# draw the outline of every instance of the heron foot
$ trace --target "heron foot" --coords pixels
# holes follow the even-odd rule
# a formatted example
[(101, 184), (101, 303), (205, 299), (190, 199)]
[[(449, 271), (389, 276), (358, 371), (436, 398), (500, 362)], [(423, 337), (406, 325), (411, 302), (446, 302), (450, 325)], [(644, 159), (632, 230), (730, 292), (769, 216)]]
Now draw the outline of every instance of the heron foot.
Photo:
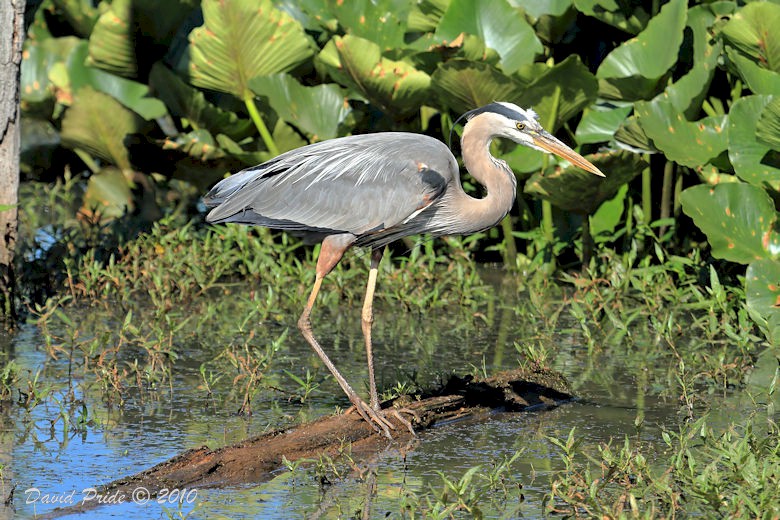
[(385, 437), (392, 440), (393, 438), (389, 430), (395, 430), (395, 426), (385, 417), (384, 411), (380, 410), (376, 410), (358, 397), (354, 400), (352, 400), (353, 406), (348, 409), (345, 413), (350, 413), (355, 409), (361, 416), (361, 417), (373, 427), (376, 432), (383, 433)]
[(411, 422), (402, 416), (401, 413), (405, 413), (411, 415), (416, 423), (420, 423), (421, 421), (420, 416), (413, 410), (406, 408), (392, 408), (387, 411), (392, 415), (402, 424), (409, 430), (412, 436), (416, 437), (417, 435)]

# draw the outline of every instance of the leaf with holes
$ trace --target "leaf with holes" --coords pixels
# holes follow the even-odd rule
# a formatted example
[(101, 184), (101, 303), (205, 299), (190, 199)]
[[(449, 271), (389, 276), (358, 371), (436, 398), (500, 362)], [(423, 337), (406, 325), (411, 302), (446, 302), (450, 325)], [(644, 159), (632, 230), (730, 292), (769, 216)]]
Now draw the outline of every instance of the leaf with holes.
[(681, 193), (682, 209), (705, 234), (712, 249), (713, 256), (735, 262), (745, 264), (759, 259), (780, 257), (780, 235), (776, 229), (777, 217), (773, 201), (763, 189), (744, 183), (727, 183), (714, 186), (699, 185), (687, 189)]
[(325, 84), (309, 87), (303, 86), (287, 73), (253, 78), (249, 83), (250, 87), (257, 95), (267, 97), (271, 106), (279, 117), (310, 136), (312, 141), (330, 139), (338, 136), (339, 125), (342, 124), (351, 111), (346, 94), (337, 84)]
[(757, 138), (757, 129), (762, 112), (769, 106), (772, 100), (771, 96), (756, 96), (742, 97), (732, 105), (729, 115), (729, 140), (728, 153), (735, 172), (742, 180), (761, 187), (770, 186), (776, 190), (780, 190), (780, 166), (776, 152), (772, 152), (769, 146)]
[(747, 307), (752, 317), (765, 329), (769, 341), (775, 346), (780, 346), (780, 260), (765, 259), (753, 262), (749, 265), (746, 274), (746, 282), (745, 287)]
[(290, 71), (313, 55), (313, 43), (300, 24), (288, 14), (274, 7), (272, 0), (232, 0), (228, 2), (217, 0), (203, 0), (202, 5), (204, 25), (193, 30), (189, 36), (190, 44), (184, 60), (180, 65), (189, 76), (191, 83), (199, 87), (230, 93), (242, 99), (252, 95), (248, 83), (252, 77)]
[(429, 94), (430, 76), (416, 68), (408, 62), (391, 60), (383, 57), (377, 44), (355, 36), (347, 35), (343, 37), (333, 37), (326, 45), (318, 57), (318, 62), (324, 66), (331, 77), (340, 84), (350, 87), (385, 112), (393, 111), (397, 116), (415, 110), (425, 102)]
[(573, 166), (565, 167), (555, 166), (531, 176), (526, 183), (524, 191), (539, 198), (548, 200), (554, 205), (565, 210), (584, 215), (590, 215), (605, 201), (615, 196), (619, 189), (642, 171), (648, 164), (639, 154), (612, 151), (589, 155), (585, 157), (605, 173), (606, 178), (599, 177)]

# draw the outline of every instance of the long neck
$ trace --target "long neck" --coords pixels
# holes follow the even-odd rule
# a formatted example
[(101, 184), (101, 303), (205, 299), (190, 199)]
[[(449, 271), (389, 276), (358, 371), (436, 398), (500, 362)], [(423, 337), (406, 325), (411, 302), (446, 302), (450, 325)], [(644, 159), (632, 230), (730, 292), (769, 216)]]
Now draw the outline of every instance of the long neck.
[(503, 161), (499, 161), (490, 155), (489, 148), (493, 136), (472, 125), (466, 125), (461, 141), (462, 155), (466, 168), (475, 180), (485, 187), (486, 191), (485, 197), (477, 199), (470, 196), (464, 192), (460, 192), (456, 202), (456, 208), (461, 218), (462, 233), (466, 234), (484, 230), (495, 225), (511, 210), (516, 194), (516, 179), (513, 173)]

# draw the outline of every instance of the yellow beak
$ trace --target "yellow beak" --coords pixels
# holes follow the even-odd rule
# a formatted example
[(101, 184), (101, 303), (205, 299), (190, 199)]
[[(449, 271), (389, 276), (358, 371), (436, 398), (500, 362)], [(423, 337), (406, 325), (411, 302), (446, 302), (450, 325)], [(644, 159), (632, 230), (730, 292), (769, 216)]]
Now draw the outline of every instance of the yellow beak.
[(582, 169), (601, 177), (606, 176), (594, 165), (572, 149), (550, 134), (546, 132), (541, 132), (532, 136), (535, 145), (568, 161), (572, 164)]

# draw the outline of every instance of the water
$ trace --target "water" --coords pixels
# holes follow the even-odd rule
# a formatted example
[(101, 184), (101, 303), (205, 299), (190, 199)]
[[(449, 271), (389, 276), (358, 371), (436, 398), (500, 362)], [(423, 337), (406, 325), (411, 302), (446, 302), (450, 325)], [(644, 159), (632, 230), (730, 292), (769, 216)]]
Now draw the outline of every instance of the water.
[[(178, 489), (159, 499), (137, 496), (101, 496), (100, 500), (122, 503), (91, 510), (88, 518), (160, 518), (189, 513), (191, 518), (282, 518), (396, 515), (403, 495), (443, 489), (443, 476), (456, 480), (477, 464), (485, 468), (522, 450), (506, 482), (523, 489), (524, 502), (495, 499), (489, 517), (542, 517), (551, 476), (563, 468), (560, 452), (545, 436), (565, 439), (572, 428), (585, 443), (596, 445), (628, 436), (661, 448), (661, 430), (676, 430), (685, 414), (677, 395), (664, 384), (675, 361), (655, 353), (658, 347), (649, 338), (633, 337), (629, 347), (610, 348), (591, 355), (573, 322), (559, 321), (547, 347), (555, 353), (551, 365), (569, 378), (579, 399), (555, 409), (522, 414), (493, 414), (488, 420), (451, 422), (424, 433), (410, 446), (392, 446), (373, 461), (358, 461), (359, 473), (342, 468), (346, 477), (324, 484), (315, 463), (291, 473), (283, 468), (271, 482), (231, 489)], [(1, 408), (0, 459), (15, 483), (14, 505), (17, 517), (27, 518), (53, 511), (61, 502), (76, 503), (86, 499), (99, 500), (89, 489), (141, 471), (184, 451), (204, 445), (216, 448), (298, 420), (317, 417), (349, 404), (306, 344), (293, 330), (263, 375), (274, 390), (255, 395), (250, 418), (236, 415), (241, 399), (228, 397), (236, 372), (226, 371), (208, 396), (199, 373), (200, 364), (217, 359), (226, 342), (240, 341), (234, 337), (218, 339), (204, 334), (175, 338), (178, 357), (169, 386), (152, 392), (130, 392), (123, 407), (101, 403), (99, 388), (76, 377), (73, 387), (67, 385), (69, 364), (65, 352), (55, 361), (44, 351), (45, 339), (35, 326), (27, 325), (4, 348), (23, 370), (22, 387), (40, 371), (38, 378), (52, 385), (49, 400), (26, 413), (20, 406), (6, 402)], [(515, 367), (521, 356), (512, 344), (539, 337), (540, 322), (518, 312), (511, 301), (504, 305), (494, 301), (478, 312), (447, 309), (422, 315), (381, 304), (377, 310), (374, 340), (379, 388), (392, 387), (399, 379), (430, 385), (452, 373), (491, 372)], [(359, 316), (359, 305), (345, 309), (320, 310), (313, 318), (315, 330), (331, 357), (352, 382), (367, 380)], [(62, 415), (58, 401), (67, 402), (71, 387), (77, 403), (84, 399), (90, 423), (84, 430), (65, 425), (64, 415), (72, 422), (79, 416), (79, 404)], [(318, 386), (303, 404), (289, 397), (299, 390), (285, 369), (302, 378), (308, 368)], [(280, 335), (296, 321), (293, 312), (288, 322), (262, 324), (257, 348)]]

